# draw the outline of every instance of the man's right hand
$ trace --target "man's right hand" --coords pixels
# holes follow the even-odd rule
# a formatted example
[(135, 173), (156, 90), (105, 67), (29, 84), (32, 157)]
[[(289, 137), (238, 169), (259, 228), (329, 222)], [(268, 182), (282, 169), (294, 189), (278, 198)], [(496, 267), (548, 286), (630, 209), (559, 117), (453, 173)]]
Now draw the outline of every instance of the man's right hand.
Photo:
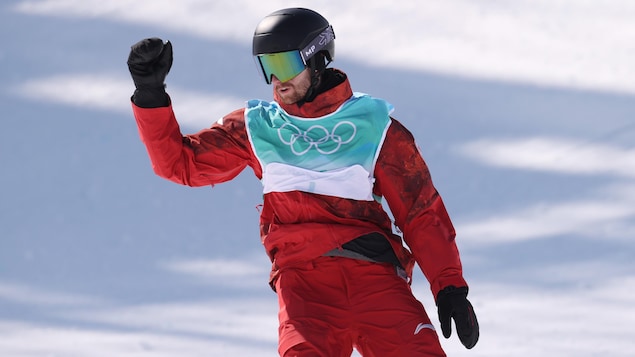
[(168, 41), (164, 43), (160, 38), (147, 38), (136, 43), (131, 48), (127, 63), (136, 88), (135, 92), (132, 97), (133, 103), (139, 107), (148, 108), (164, 107), (170, 104), (169, 98), (165, 91), (165, 79), (171, 68), (173, 61), (173, 52), (171, 43)]
[(171, 68), (173, 60), (172, 44), (168, 41), (164, 43), (160, 38), (148, 38), (138, 42), (132, 46), (127, 62), (132, 78), (137, 89), (155, 89), (158, 87), (164, 87), (165, 79)]

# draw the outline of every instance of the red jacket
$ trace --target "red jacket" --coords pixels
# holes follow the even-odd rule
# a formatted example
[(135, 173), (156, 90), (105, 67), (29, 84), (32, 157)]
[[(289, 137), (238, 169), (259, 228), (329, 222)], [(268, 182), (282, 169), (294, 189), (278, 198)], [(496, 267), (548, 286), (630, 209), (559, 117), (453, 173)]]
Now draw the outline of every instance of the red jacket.
[[(377, 196), (384, 197), (412, 254), (403, 245), (400, 237), (392, 233), (392, 222), (380, 203), (373, 201), (360, 201), (297, 191), (287, 192), (273, 192), (265, 194), (260, 221), (261, 240), (273, 263), (272, 280), (278, 270), (308, 261), (366, 233), (380, 232), (388, 238), (402, 264), (410, 276), (415, 260), (430, 283), (433, 296), (448, 285), (465, 286), (459, 254), (454, 240), (455, 232), (443, 202), (433, 184), (426, 164), (420, 154), (411, 133), (393, 118), (376, 164), (374, 192)], [(244, 108), (233, 111), (209, 128), (192, 135), (182, 135), (171, 106), (147, 109), (132, 105), (142, 140), (146, 146), (155, 172), (160, 176), (181, 184), (191, 186), (213, 185), (233, 179), (247, 166), (251, 167), (258, 178), (262, 178), (262, 169), (251, 148), (245, 127)], [(315, 100), (300, 106), (279, 104), (290, 114), (302, 117), (318, 117), (333, 112), (352, 95), (351, 84), (347, 81), (317, 96)]]

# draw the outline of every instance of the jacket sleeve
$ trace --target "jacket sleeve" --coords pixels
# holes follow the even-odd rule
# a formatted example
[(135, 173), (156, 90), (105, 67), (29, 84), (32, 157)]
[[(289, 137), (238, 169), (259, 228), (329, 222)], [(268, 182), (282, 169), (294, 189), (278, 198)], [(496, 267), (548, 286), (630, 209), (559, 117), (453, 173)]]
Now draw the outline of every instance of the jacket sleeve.
[(212, 185), (230, 180), (238, 175), (245, 167), (254, 163), (244, 124), (243, 110), (237, 110), (227, 115), (209, 128), (192, 135), (183, 135), (178, 124), (171, 106), (155, 108), (141, 108), (132, 103), (133, 111), (142, 141), (145, 145), (152, 163), (152, 167), (157, 175), (180, 184), (191, 186), (199, 186)]
[(405, 242), (411, 250), (415, 260), (428, 280), (435, 300), (438, 292), (447, 286), (452, 285), (459, 287), (467, 285), (462, 275), (462, 267), (455, 239), (455, 231), (441, 197), (433, 185), (428, 168), (418, 149), (411, 133), (400, 123), (393, 119), (388, 131), (378, 159), (375, 171), (376, 179), (376, 190), (384, 197), (395, 219), (396, 226), (401, 230)]

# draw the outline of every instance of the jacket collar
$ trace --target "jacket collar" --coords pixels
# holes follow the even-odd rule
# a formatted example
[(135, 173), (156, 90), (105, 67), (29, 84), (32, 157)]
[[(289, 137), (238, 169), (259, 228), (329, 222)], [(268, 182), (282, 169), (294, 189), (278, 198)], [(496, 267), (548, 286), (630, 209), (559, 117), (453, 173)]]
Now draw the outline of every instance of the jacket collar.
[[(343, 103), (351, 97), (353, 93), (348, 78), (345, 77), (344, 81), (329, 89), (317, 95), (313, 101), (309, 102), (304, 102), (300, 105), (296, 104), (287, 105), (280, 102), (277, 97), (276, 93), (274, 91), (274, 100), (289, 114), (300, 117), (309, 118), (314, 118), (323, 116), (331, 113), (338, 109)], [(336, 69), (331, 69), (342, 74), (344, 73)]]

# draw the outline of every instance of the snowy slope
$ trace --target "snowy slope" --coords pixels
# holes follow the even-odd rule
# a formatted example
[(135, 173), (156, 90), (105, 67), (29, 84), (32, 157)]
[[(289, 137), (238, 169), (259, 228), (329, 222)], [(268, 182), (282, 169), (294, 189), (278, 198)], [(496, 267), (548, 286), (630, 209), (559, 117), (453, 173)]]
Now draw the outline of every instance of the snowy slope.
[[(266, 285), (269, 265), (258, 239), (258, 206), (261, 198), (260, 184), (248, 169), (234, 181), (211, 188), (186, 188), (154, 176), (130, 112), (129, 98), (133, 88), (125, 63), (130, 45), (144, 37), (157, 36), (173, 41), (176, 60), (167, 82), (183, 132), (195, 132), (251, 98), (270, 98), (270, 89), (259, 80), (250, 55), (251, 32), (260, 18), (275, 9), (298, 5), (312, 7), (331, 20), (337, 35), (336, 67), (346, 70), (355, 89), (385, 98), (396, 106), (395, 115), (414, 132), (456, 226), (470, 294), (481, 323), (481, 342), (467, 352), (455, 337), (442, 341), (450, 356), (631, 356), (635, 350), (631, 329), (635, 321), (632, 292), (635, 287), (635, 128), (635, 41), (635, 3), (627, 0), (595, 1), (567, 0), (457, 1), (401, 1), (389, 6), (383, 1), (185, 1), (7, 0), (0, 5), (0, 101), (3, 127), (0, 143), (0, 356), (276, 356), (276, 298)], [(424, 279), (419, 273), (413, 287), (433, 318), (437, 313)]]

